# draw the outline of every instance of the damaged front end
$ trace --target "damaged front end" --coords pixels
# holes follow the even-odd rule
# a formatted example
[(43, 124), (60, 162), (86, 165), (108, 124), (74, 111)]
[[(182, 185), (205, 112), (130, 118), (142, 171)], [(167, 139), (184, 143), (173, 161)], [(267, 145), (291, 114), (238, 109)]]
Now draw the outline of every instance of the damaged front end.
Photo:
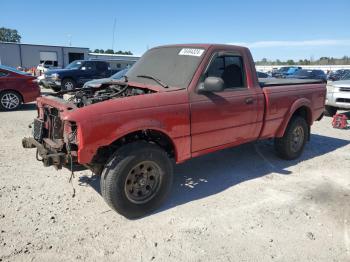
[(23, 137), (22, 144), (24, 148), (36, 148), (37, 152), (37, 159), (43, 162), (44, 166), (53, 166), (57, 169), (65, 167), (71, 170), (79, 170), (89, 168), (93, 170), (93, 167), (86, 164), (83, 166), (78, 163), (79, 136), (78, 125), (74, 120), (65, 120), (70, 113), (77, 115), (80, 108), (108, 100), (125, 98), (132, 96), (150, 94), (156, 91), (145, 88), (141, 88), (129, 86), (127, 82), (116, 81), (112, 81), (97, 88), (83, 88), (71, 91), (63, 91), (51, 96), (46, 96), (38, 98), (37, 103), (38, 113), (38, 117), (34, 119), (32, 127), (32, 137)]
[(77, 152), (78, 148), (77, 133), (77, 128), (74, 122), (63, 121), (60, 116), (60, 112), (57, 108), (46, 105), (42, 105), (41, 107), (38, 107), (39, 116), (35, 118), (32, 127), (32, 131), (33, 137), (26, 137), (22, 139), (22, 144), (24, 148), (36, 148), (37, 152), (36, 154), (37, 160), (42, 161), (45, 167), (54, 166), (56, 169), (60, 169), (64, 166), (72, 170), (77, 168)]

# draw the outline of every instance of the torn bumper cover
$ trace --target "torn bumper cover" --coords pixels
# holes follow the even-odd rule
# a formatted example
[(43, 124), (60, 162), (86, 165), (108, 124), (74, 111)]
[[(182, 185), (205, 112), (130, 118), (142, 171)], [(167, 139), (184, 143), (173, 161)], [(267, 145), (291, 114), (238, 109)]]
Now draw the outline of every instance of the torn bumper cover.
[(57, 169), (61, 169), (62, 167), (73, 163), (69, 163), (73, 160), (72, 159), (67, 153), (62, 152), (58, 152), (54, 150), (47, 148), (41, 143), (31, 137), (26, 137), (22, 139), (22, 146), (25, 148), (36, 148), (37, 150), (37, 160), (42, 161), (44, 165), (44, 166), (48, 167), (54, 165)]

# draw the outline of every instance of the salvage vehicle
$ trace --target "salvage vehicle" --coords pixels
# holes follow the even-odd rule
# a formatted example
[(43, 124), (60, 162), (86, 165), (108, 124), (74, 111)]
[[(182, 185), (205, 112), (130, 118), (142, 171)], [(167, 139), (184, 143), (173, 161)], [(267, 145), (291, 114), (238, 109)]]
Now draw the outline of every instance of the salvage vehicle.
[(37, 97), (41, 96), (40, 90), (36, 78), (29, 74), (18, 70), (14, 68), (0, 65), (0, 110), (5, 111), (13, 111), (19, 109), (22, 104), (31, 102), (35, 101)]
[(305, 144), (310, 138), (310, 126), (323, 114), (326, 91), (326, 85), (317, 80), (283, 79), (269, 79), (258, 81), (254, 63), (249, 48), (230, 45), (199, 44), (195, 45), (173, 45), (154, 48), (147, 51), (133, 66), (122, 80), (105, 83), (99, 88), (82, 89), (71, 92), (72, 97), (67, 101), (59, 97), (48, 96), (37, 99), (38, 117), (34, 120), (33, 137), (22, 138), (23, 148), (36, 148), (38, 156), (45, 166), (66, 167), (72, 170), (82, 167), (89, 168), (96, 174), (101, 175), (100, 185), (102, 195), (111, 208), (128, 218), (134, 218), (143, 216), (156, 209), (166, 198), (171, 188), (173, 177), (173, 162), (178, 163), (215, 151), (262, 139), (275, 138), (275, 149), (280, 157), (289, 160), (298, 158), (303, 151)]
[(349, 110), (350, 108), (350, 73), (348, 73), (341, 78), (341, 80), (328, 83), (327, 88), (327, 93), (325, 111), (327, 116), (334, 116), (337, 112), (338, 109), (342, 109)]
[(109, 68), (109, 63), (105, 61), (91, 60), (76, 60), (68, 65), (63, 69), (48, 70), (44, 75), (40, 83), (45, 87), (50, 88), (57, 92), (64, 90), (73, 90), (76, 88), (82, 87), (86, 82), (96, 79), (107, 78), (117, 72)]

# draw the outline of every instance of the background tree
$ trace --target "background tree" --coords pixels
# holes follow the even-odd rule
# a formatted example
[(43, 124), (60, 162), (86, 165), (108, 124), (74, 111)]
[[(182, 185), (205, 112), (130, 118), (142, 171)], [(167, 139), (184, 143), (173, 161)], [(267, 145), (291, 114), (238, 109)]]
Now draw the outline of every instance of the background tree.
[(106, 52), (104, 53), (109, 54), (114, 54), (114, 51), (112, 49), (108, 49), (104, 51)]
[(14, 42), (19, 43), (21, 39), (21, 37), (18, 32), (18, 31), (14, 29), (4, 28), (6, 27), (1, 27), (0, 30), (0, 41), (5, 42)]
[(94, 52), (95, 53), (99, 53), (101, 51), (99, 49), (95, 49)]

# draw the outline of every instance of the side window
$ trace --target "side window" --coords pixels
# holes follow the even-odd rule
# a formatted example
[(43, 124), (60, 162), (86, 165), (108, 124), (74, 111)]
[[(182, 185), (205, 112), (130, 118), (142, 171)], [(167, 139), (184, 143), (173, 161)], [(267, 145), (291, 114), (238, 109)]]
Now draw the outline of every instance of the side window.
[(246, 87), (245, 82), (243, 64), (243, 60), (241, 56), (228, 54), (226, 55), (220, 55), (214, 56), (205, 74), (205, 78), (208, 77), (217, 77), (222, 78), (225, 84), (225, 89), (229, 89), (240, 88)]
[(8, 75), (6, 72), (2, 71), (0, 71), (0, 77), (4, 77)]
[(103, 72), (108, 70), (108, 67), (107, 63), (102, 62), (98, 62), (97, 61), (96, 66), (97, 71), (102, 72)]
[(85, 62), (84, 65), (85, 68), (86, 66), (86, 70), (96, 70), (96, 66), (94, 62), (92, 62), (88, 61), (90, 62)]

